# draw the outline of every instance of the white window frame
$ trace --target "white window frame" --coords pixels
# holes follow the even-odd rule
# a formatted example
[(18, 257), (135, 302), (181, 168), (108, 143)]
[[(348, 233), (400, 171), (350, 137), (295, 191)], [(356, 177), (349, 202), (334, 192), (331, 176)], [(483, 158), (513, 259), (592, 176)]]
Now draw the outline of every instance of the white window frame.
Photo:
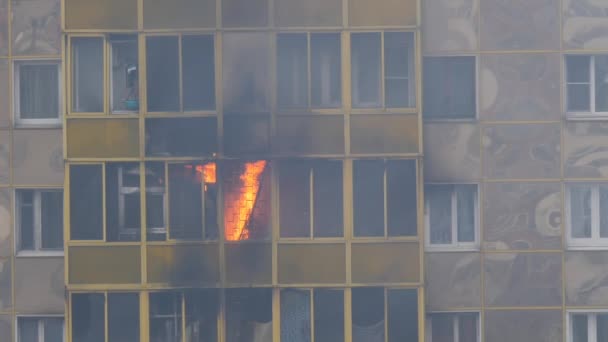
[(456, 250), (467, 251), (474, 251), (479, 249), (480, 241), (480, 228), (479, 217), (480, 210), (479, 205), (480, 201), (479, 196), (480, 196), (479, 185), (474, 183), (457, 183), (453, 184), (441, 183), (426, 183), (425, 188), (428, 186), (453, 186), (464, 185), (475, 186), (476, 195), (474, 197), (474, 241), (470, 242), (458, 242), (458, 218), (457, 199), (456, 192), (452, 190), (451, 197), (451, 216), (452, 242), (447, 244), (431, 243), (430, 235), (430, 214), (429, 197), (425, 197), (424, 209), (425, 231), (425, 244), (427, 250), (436, 251), (452, 251)]
[[(600, 236), (600, 216), (601, 218), (599, 203), (600, 198), (599, 193), (600, 187), (605, 187), (608, 192), (608, 183), (571, 183), (566, 185), (566, 241), (569, 249), (608, 249), (608, 237), (602, 238)], [(573, 238), (571, 221), (572, 217), (571, 194), (571, 188), (578, 186), (586, 186), (591, 187), (591, 238)]]
[(477, 338), (477, 342), (481, 342), (481, 334), (480, 313), (477, 311), (463, 311), (461, 312), (432, 312), (427, 314), (427, 318), (425, 322), (425, 326), (426, 334), (425, 342), (432, 342), (432, 316), (439, 314), (446, 314), (453, 315), (452, 320), (454, 335), (454, 342), (459, 342), (459, 315), (464, 314), (476, 314), (476, 322)]
[[(14, 119), (17, 126), (22, 125), (26, 126), (28, 125), (51, 126), (61, 126), (62, 122), (62, 111), (63, 107), (62, 90), (62, 74), (61, 61), (53, 59), (31, 60), (27, 59), (21, 60), (22, 59), (13, 61), (13, 99)], [(58, 75), (57, 93), (58, 99), (57, 118), (38, 119), (21, 118), (21, 111), (19, 97), (20, 99), (20, 68), (24, 65), (49, 65), (56, 66)]]
[(569, 310), (567, 313), (567, 342), (573, 342), (574, 337), (573, 332), (573, 315), (587, 315), (587, 324), (588, 342), (597, 342), (597, 314), (604, 314), (608, 313), (608, 309), (601, 309), (599, 310), (594, 310), (590, 311), (584, 310)]
[[(59, 188), (39, 189), (31, 189), (21, 188), (15, 190), (15, 211), (14, 215), (15, 219), (15, 246), (14, 246), (17, 256), (63, 256), (64, 254), (63, 245), (61, 250), (42, 250), (42, 213), (41, 211), (42, 195), (43, 192), (61, 192), (63, 195), (63, 189)], [(33, 222), (34, 226), (34, 250), (25, 250), (21, 249), (21, 214), (20, 210), (21, 206), (21, 198), (20, 191), (33, 191), (33, 212), (34, 218)]]
[(38, 329), (38, 342), (45, 342), (44, 333), (44, 327), (43, 320), (50, 318), (59, 318), (63, 320), (62, 329), (62, 335), (63, 333), (62, 339), (64, 342), (67, 341), (66, 330), (66, 324), (65, 319), (63, 315), (46, 315), (42, 316), (36, 315), (32, 316), (26, 315), (18, 315), (15, 320), (15, 333), (14, 342), (21, 342), (19, 332), (19, 320), (24, 318), (28, 319), (37, 319)]
[[(595, 71), (595, 57), (602, 54), (569, 54), (564, 57), (564, 73), (565, 77), (564, 82), (565, 82), (564, 95), (564, 106), (567, 116), (573, 118), (598, 119), (605, 119), (608, 115), (608, 111), (596, 111), (596, 99), (595, 90), (596, 86)], [(590, 94), (588, 101), (590, 110), (586, 112), (578, 111), (568, 111), (568, 88), (570, 84), (577, 85), (584, 85), (589, 84)], [(568, 72), (567, 61), (569, 57), (590, 57), (589, 72), (589, 83), (585, 82), (568, 82), (567, 76)]]

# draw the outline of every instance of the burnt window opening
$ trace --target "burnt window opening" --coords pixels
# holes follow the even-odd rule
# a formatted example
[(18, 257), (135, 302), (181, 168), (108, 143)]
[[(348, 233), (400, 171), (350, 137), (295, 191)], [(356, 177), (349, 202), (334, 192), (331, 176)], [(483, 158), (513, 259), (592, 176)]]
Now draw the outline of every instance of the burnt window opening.
[(238, 288), (226, 290), (226, 342), (241, 342), (246, 341), (272, 342), (272, 289), (268, 288)]
[(265, 113), (269, 112), (270, 58), (270, 37), (268, 33), (238, 32), (228, 32), (223, 35), (223, 54), (222, 67), (224, 108), (226, 114), (241, 113)]
[(217, 119), (214, 117), (206, 117), (202, 118), (162, 118), (146, 119), (146, 156), (157, 157), (180, 156), (213, 156), (217, 151)]
[(391, 108), (410, 108), (415, 106), (414, 50), (414, 34), (410, 32), (364, 32), (364, 33), (351, 33), (352, 92), (353, 108), (360, 108), (386, 107)]
[(99, 164), (81, 165), (77, 164), (70, 166), (70, 228), (70, 238), (73, 240), (99, 240), (103, 239), (103, 189), (102, 185), (103, 165)]
[(417, 232), (417, 197), (416, 164), (415, 160), (355, 160), (353, 166), (354, 233), (356, 237), (378, 237), (415, 236)]
[[(343, 290), (329, 289), (285, 289), (281, 291), (280, 304), (281, 327), (280, 328), (282, 341), (311, 341), (314, 335), (314, 341), (323, 342), (344, 341), (344, 297)], [(314, 303), (314, 309), (311, 309), (311, 303)]]
[(280, 232), (281, 237), (290, 238), (310, 238), (343, 237), (343, 192), (342, 161), (318, 160), (305, 161), (287, 160), (279, 162), (279, 198)]
[(74, 341), (85, 342), (105, 342), (105, 301), (104, 294), (100, 293), (78, 293), (71, 296), (71, 315), (72, 319), (71, 326), (72, 337)]
[(474, 56), (451, 56), (449, 57), (425, 57), (423, 66), (424, 84), (423, 94), (424, 110), (423, 114), (425, 118), (434, 119), (471, 119), (476, 117), (476, 73), (475, 68), (476, 62)]
[(162, 241), (166, 240), (167, 232), (166, 207), (167, 199), (167, 195), (165, 171), (165, 163), (159, 162), (150, 162), (146, 164), (146, 173), (145, 177), (146, 189), (146, 235), (148, 241)]
[(103, 88), (104, 78), (104, 37), (77, 37), (71, 39), (72, 51), (72, 112), (93, 112), (100, 113), (104, 111), (104, 92)]
[(292, 108), (323, 107), (328, 108), (339, 107), (341, 103), (341, 46), (339, 33), (286, 33), (278, 35), (277, 44), (278, 103), (279, 107)]
[(148, 70), (147, 75), (148, 111), (155, 112), (173, 112), (215, 110), (215, 72), (214, 39), (212, 35), (183, 35), (181, 36), (166, 36), (148, 37), (146, 41), (147, 50), (147, 64)]
[(108, 36), (111, 57), (110, 62), (110, 69), (111, 99), (112, 113), (130, 113), (139, 111), (138, 52), (138, 44), (137, 35), (114, 34)]
[(418, 314), (417, 293), (416, 289), (388, 289), (377, 287), (366, 287), (364, 288), (352, 288), (352, 342), (385, 341), (389, 342), (406, 341), (418, 341)]
[(139, 293), (108, 293), (107, 298), (108, 340), (120, 342), (135, 341), (139, 341), (140, 337), (139, 302)]
[(59, 251), (63, 250), (63, 191), (50, 189), (46, 190), (22, 189), (16, 190), (17, 220), (17, 244), (19, 252), (50, 251)]
[(271, 229), (270, 222), (270, 166), (270, 162), (265, 160), (247, 161), (239, 161), (233, 160), (222, 163), (222, 183), (224, 202), (224, 229), (226, 241), (261, 240), (270, 238)]

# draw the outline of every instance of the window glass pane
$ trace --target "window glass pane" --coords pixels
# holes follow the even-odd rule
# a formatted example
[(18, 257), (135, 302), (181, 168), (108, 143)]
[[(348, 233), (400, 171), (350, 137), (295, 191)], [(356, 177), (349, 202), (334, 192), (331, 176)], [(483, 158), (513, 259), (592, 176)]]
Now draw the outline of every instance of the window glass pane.
[(139, 241), (140, 237), (141, 224), (140, 215), (140, 186), (139, 182), (140, 178), (139, 164), (135, 163), (107, 163), (106, 168), (106, 213), (107, 241)]
[(158, 37), (148, 37), (146, 40), (147, 64), (147, 94), (148, 110), (156, 112), (174, 112), (180, 110), (179, 79), (179, 62), (178, 37), (166, 36), (160, 36)]
[(311, 55), (311, 101), (313, 107), (339, 107), (341, 103), (341, 42), (339, 33), (314, 33), (310, 35)]
[(63, 318), (45, 318), (44, 321), (44, 342), (64, 342), (63, 333)]
[(351, 36), (352, 91), (353, 107), (357, 108), (366, 107), (377, 107), (381, 105), (380, 95), (381, 87), (381, 38), (380, 33), (353, 33)]
[(314, 289), (314, 342), (344, 342), (344, 294), (343, 290), (325, 289)]
[(307, 106), (308, 100), (308, 71), (307, 34), (279, 34), (277, 41), (278, 59), (277, 63), (278, 89), (278, 102), (280, 106), (291, 107), (303, 107)]
[(413, 33), (399, 32), (385, 32), (384, 37), (385, 79), (386, 107), (412, 107), (415, 105), (414, 100), (413, 65), (414, 61), (413, 58), (414, 40)]
[(459, 320), (459, 341), (464, 342), (477, 342), (478, 340), (477, 331), (478, 333), (477, 321), (478, 313), (464, 313), (462, 314), (458, 314)]
[(384, 288), (352, 288), (352, 342), (385, 342), (384, 293)]
[(185, 292), (186, 318), (186, 342), (217, 342), (217, 326), (219, 302), (218, 301), (218, 292), (213, 289), (205, 289), (203, 290), (190, 290)]
[(38, 333), (38, 327), (39, 319), (33, 318), (18, 318), (19, 338), (19, 342), (39, 342)]
[(475, 206), (477, 194), (476, 185), (458, 185), (455, 187), (457, 204), (457, 212), (458, 242), (475, 242)]
[(215, 72), (214, 39), (212, 35), (185, 35), (182, 39), (182, 79), (183, 103), (185, 111), (208, 110), (215, 109)]
[(102, 199), (102, 165), (70, 165), (70, 236), (72, 240), (101, 240), (103, 236), (103, 229), (102, 224), (103, 220), (102, 211), (103, 206)]
[(19, 115), (21, 119), (53, 119), (59, 117), (59, 85), (58, 64), (18, 64), (19, 86)]
[(595, 63), (595, 90), (596, 112), (604, 112), (608, 111), (608, 56), (602, 55), (598, 55), (594, 57)]
[(339, 237), (343, 236), (343, 213), (342, 190), (343, 186), (342, 179), (342, 163), (337, 161), (319, 161), (314, 164), (313, 185), (314, 198), (313, 202), (314, 208), (314, 218), (313, 233), (315, 237)]
[(567, 83), (590, 83), (590, 63), (591, 59), (590, 56), (567, 56), (566, 59), (567, 79)]
[(608, 314), (597, 314), (596, 322), (597, 326), (597, 341), (608, 341)]
[(120, 342), (121, 341), (139, 341), (139, 322), (139, 293), (108, 293), (108, 340)]
[(452, 243), (452, 200), (453, 186), (438, 185), (433, 185), (431, 186), (427, 186), (425, 193), (428, 199), (427, 202), (427, 215), (429, 216), (430, 240), (430, 244), (448, 244)]
[[(204, 196), (203, 201), (204, 199), (204, 238), (213, 240), (218, 239), (219, 235), (218, 212), (218, 196), (217, 173), (217, 163), (208, 163), (206, 164), (196, 166), (199, 180), (202, 176)], [(201, 167), (203, 172), (201, 173)]]
[(279, 197), (280, 219), (280, 237), (310, 237), (310, 167), (309, 163), (302, 161), (289, 160), (280, 163), (279, 178)]
[(354, 212), (354, 232), (355, 236), (384, 236), (384, 162), (376, 160), (356, 160), (353, 164), (354, 172), (353, 176)]
[(84, 342), (105, 342), (105, 333), (104, 294), (72, 294), (71, 302), (72, 312), (71, 310), (72, 324), (72, 337), (73, 341)]
[(138, 47), (137, 36), (133, 35), (110, 35), (111, 51), (111, 78), (112, 112), (133, 111), (138, 111), (139, 107), (138, 68)]
[(226, 292), (226, 342), (240, 342), (244, 341), (267, 342), (272, 342), (272, 290), (267, 288), (250, 288), (246, 289), (228, 289)]
[(35, 248), (34, 237), (34, 192), (31, 190), (18, 190), (17, 195), (19, 202), (19, 206), (20, 240), (20, 250), (32, 250)]
[(103, 38), (82, 38), (72, 38), (73, 51), (72, 94), (73, 101), (72, 106), (72, 110), (76, 112), (103, 112)]
[(433, 314), (431, 320), (431, 334), (433, 342), (455, 342), (454, 329), (454, 322), (453, 324), (454, 316), (451, 314)]
[(570, 219), (571, 233), (573, 238), (591, 238), (591, 187), (587, 186), (572, 186), (570, 190)]
[(169, 164), (169, 229), (171, 239), (196, 240), (202, 239), (203, 233), (202, 190), (202, 186), (197, 175), (196, 165), (190, 164)]
[(459, 56), (457, 57), (425, 57), (423, 69), (424, 83), (423, 95), (424, 97), (424, 117), (435, 118), (474, 118), (476, 113), (475, 57), (465, 56)]
[(165, 163), (146, 163), (146, 208), (147, 240), (152, 241), (162, 241), (166, 239), (165, 208), (165, 199), (166, 195), (165, 188)]
[(413, 160), (392, 160), (387, 163), (387, 183), (386, 187), (387, 193), (387, 227), (389, 236), (415, 236), (417, 233), (417, 197), (416, 186), (417, 182), (416, 175), (416, 162)]
[(182, 330), (182, 311), (181, 307), (182, 303), (180, 294), (175, 292), (159, 292), (155, 293), (150, 293), (150, 342), (181, 342)]
[(307, 342), (311, 341), (311, 325), (310, 290), (305, 290), (286, 289), (281, 291), (280, 305), (281, 309), (280, 313), (281, 315), (281, 341), (300, 342)]
[(600, 226), (600, 237), (604, 238), (608, 236), (608, 215), (605, 213), (608, 213), (608, 187), (600, 186), (599, 189), (599, 196)]
[(398, 289), (393, 290), (388, 290), (387, 296), (388, 310), (388, 342), (413, 341), (418, 341), (418, 309), (417, 290), (413, 289)]
[(567, 106), (568, 111), (584, 111), (582, 112), (590, 111), (590, 84), (568, 84), (567, 89)]
[(573, 342), (588, 342), (588, 319), (587, 315), (583, 314), (576, 314), (572, 316), (572, 325), (573, 333), (572, 331), (573, 338)]
[(63, 249), (63, 195), (62, 191), (41, 191), (41, 209), (42, 249)]

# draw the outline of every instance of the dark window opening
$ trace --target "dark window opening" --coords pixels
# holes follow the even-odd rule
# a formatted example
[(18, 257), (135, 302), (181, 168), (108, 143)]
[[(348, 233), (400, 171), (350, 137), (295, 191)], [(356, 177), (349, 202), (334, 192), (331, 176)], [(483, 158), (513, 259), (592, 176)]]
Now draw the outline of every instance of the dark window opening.
[(104, 294), (72, 294), (71, 301), (72, 333), (72, 340), (80, 342), (105, 342), (105, 305)]
[(308, 46), (307, 34), (303, 33), (287, 33), (278, 35), (277, 43), (278, 57), (277, 67), (278, 83), (278, 105), (285, 107), (306, 107), (308, 103)]
[(226, 289), (226, 342), (242, 342), (246, 341), (267, 342), (272, 342), (272, 289), (266, 288), (250, 288), (246, 289)]
[(217, 327), (219, 308), (218, 294), (217, 290), (209, 289), (201, 290), (189, 290), (184, 293), (185, 297), (186, 325), (186, 342), (217, 342), (217, 336), (218, 334)]
[(108, 293), (107, 298), (108, 311), (107, 315), (108, 319), (108, 341), (122, 342), (139, 341), (140, 337), (139, 304), (139, 293)]
[(150, 342), (182, 342), (182, 297), (180, 292), (156, 292), (150, 293), (149, 297), (150, 307), (149, 311), (150, 327)]
[(311, 59), (310, 65), (311, 81), (311, 103), (313, 107), (322, 108), (332, 108), (341, 106), (342, 87), (341, 84), (341, 41), (339, 33), (313, 33), (310, 35)]
[(196, 35), (188, 35), (182, 37), (182, 75), (183, 111), (212, 110), (215, 108), (215, 71), (214, 40), (213, 36), (207, 35), (202, 36)]
[(138, 56), (138, 43), (136, 35), (113, 34), (109, 36), (111, 59), (111, 102), (113, 113), (136, 112), (139, 110)]
[(102, 165), (70, 165), (70, 238), (73, 240), (101, 240), (103, 237), (103, 206), (102, 169)]
[(139, 241), (141, 233), (141, 218), (140, 181), (140, 171), (138, 163), (106, 163), (106, 221), (107, 233), (106, 237), (107, 241)]
[(162, 241), (166, 240), (166, 234), (167, 228), (165, 212), (166, 202), (166, 193), (165, 164), (161, 162), (150, 162), (146, 164), (146, 173), (145, 177), (146, 187), (146, 222), (147, 226), (146, 231), (148, 241)]
[(315, 342), (337, 342), (344, 341), (344, 294), (343, 290), (337, 289), (313, 289), (314, 299), (314, 338)]
[(400, 107), (415, 107), (414, 76), (414, 37), (413, 33), (399, 32), (386, 32), (384, 35), (384, 48), (385, 98), (386, 106), (391, 108)]
[(147, 101), (148, 111), (157, 112), (180, 112), (179, 76), (179, 41), (177, 36), (159, 36), (146, 38), (147, 74)]
[(475, 118), (476, 114), (476, 84), (475, 57), (465, 56), (459, 56), (455, 57), (425, 57), (423, 69), (424, 79), (424, 116), (428, 118), (445, 119)]
[(352, 342), (385, 341), (385, 311), (384, 307), (385, 303), (384, 292), (383, 288), (368, 287), (370, 288), (352, 288)]

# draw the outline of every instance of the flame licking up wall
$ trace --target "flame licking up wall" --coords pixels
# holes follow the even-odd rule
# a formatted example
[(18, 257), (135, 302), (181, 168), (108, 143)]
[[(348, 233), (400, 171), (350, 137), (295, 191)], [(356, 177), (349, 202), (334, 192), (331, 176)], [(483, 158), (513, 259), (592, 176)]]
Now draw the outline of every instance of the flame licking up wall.
[(207, 184), (215, 184), (216, 182), (216, 163), (210, 163), (202, 165), (197, 165), (196, 170), (199, 175), (199, 176), (204, 183), (205, 185), (205, 192), (207, 189)]
[(237, 194), (231, 194), (231, 202), (225, 208), (224, 216), (225, 230), (225, 237), (227, 241), (247, 240), (249, 237), (249, 232), (247, 226), (253, 211), (260, 188), (261, 177), (266, 166), (266, 161), (262, 161), (248, 162), (244, 164), (244, 169), (239, 178), (240, 182), (240, 186)]

